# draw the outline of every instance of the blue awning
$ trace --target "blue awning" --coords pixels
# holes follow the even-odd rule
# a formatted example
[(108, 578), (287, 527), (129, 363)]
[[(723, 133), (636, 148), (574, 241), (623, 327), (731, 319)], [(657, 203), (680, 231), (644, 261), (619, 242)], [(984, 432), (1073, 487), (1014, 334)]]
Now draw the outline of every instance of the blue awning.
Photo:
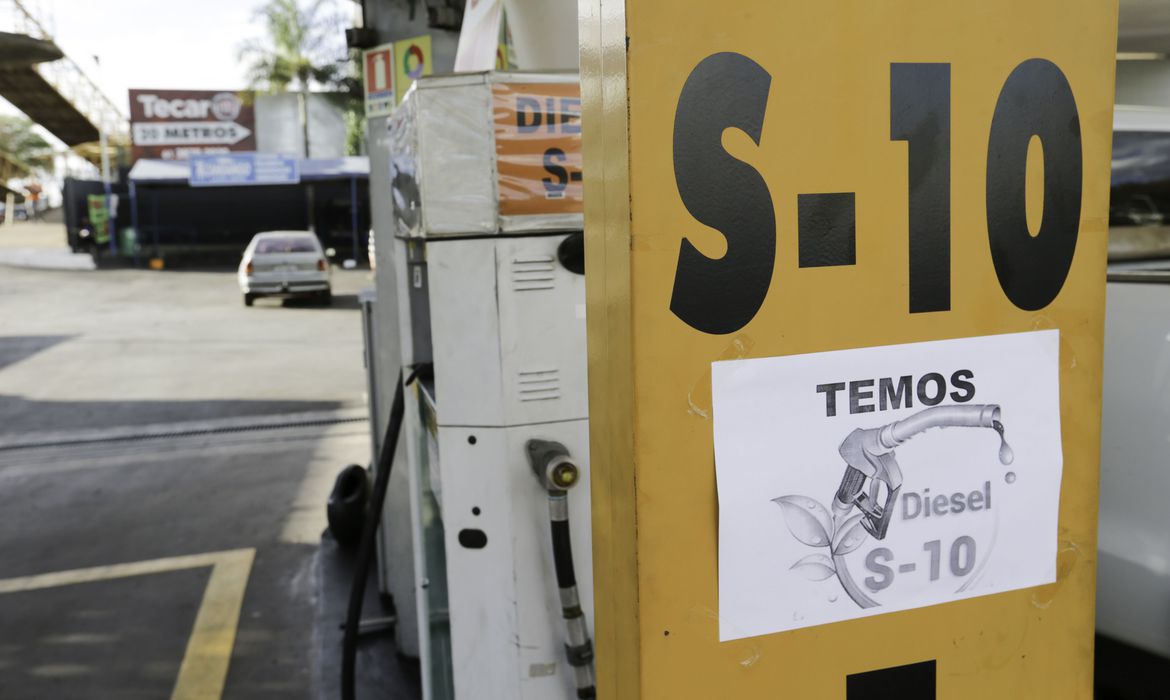
[[(349, 156), (339, 158), (299, 159), (300, 178), (301, 182), (334, 180), (369, 179), (369, 159), (365, 156)], [(179, 185), (188, 183), (189, 167), (186, 161), (139, 159), (129, 171), (129, 179), (136, 184), (168, 184)]]

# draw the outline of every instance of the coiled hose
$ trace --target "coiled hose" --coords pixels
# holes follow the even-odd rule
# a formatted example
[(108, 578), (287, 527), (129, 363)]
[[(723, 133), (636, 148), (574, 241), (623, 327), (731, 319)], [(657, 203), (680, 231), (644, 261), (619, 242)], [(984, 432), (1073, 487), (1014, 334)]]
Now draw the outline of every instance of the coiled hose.
[[(341, 692), (343, 700), (355, 700), (355, 673), (358, 630), (370, 564), (374, 554), (377, 529), (379, 525), (397, 443), (404, 415), (404, 384), (401, 370), (398, 377), (388, 425), (377, 462), (375, 480), (369, 506), (370, 512), (366, 518), (358, 552), (358, 558), (351, 587), (343, 638), (341, 673)], [(413, 372), (407, 383), (414, 380)]]

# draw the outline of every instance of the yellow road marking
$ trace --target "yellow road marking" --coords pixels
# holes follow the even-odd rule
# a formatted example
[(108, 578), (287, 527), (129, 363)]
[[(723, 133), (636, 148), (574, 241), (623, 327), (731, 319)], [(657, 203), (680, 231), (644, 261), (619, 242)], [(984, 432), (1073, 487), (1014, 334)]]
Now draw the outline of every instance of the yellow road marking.
[(97, 581), (206, 567), (212, 568), (171, 696), (172, 700), (219, 700), (222, 694), (236, 634), (242, 603), (255, 553), (253, 548), (239, 549), (71, 570), (0, 580), (0, 594), (30, 591)]
[(221, 696), (235, 639), (241, 607), (255, 552), (253, 548), (223, 553), (213, 568), (188, 643), (172, 695), (172, 700), (218, 700)]

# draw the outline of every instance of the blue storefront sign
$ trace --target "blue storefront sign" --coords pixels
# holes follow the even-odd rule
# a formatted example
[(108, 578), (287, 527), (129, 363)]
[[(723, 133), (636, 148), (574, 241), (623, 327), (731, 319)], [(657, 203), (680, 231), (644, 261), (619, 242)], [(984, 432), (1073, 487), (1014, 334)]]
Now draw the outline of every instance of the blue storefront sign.
[(297, 184), (300, 178), (297, 158), (278, 154), (244, 152), (236, 153), (193, 155), (188, 158), (189, 172), (189, 184), (194, 187), (288, 184)]

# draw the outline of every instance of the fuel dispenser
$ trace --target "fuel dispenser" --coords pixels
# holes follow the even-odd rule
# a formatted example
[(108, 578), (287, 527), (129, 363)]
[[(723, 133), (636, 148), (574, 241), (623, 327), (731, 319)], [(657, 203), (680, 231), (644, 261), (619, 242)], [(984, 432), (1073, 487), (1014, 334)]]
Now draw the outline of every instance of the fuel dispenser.
[(412, 530), (411, 553), (383, 549), (384, 566), (412, 557), (417, 610), (398, 609), (400, 615), (417, 614), (425, 699), (555, 700), (593, 697), (592, 574), (578, 86), (575, 74), (483, 73), (420, 78), (391, 118), (388, 131), (396, 232), (390, 245), (396, 288), (378, 290), (379, 303), (396, 303), (406, 376), (416, 377), (405, 390), (404, 468), (408, 473)]
[[(411, 546), (425, 697), (466, 699), (821, 698), (829, 700), (1090, 697), (1104, 278), (1117, 3), (1089, 0), (745, 2), (730, 6), (687, 0), (582, 0), (580, 90), (571, 76), (497, 73), (421, 78), (392, 117), (389, 134), (397, 237), (387, 243), (395, 280), (378, 302), (396, 305), (407, 382), (403, 439), (410, 492)], [(582, 187), (588, 188), (589, 285), (581, 258)]]
[(806, 698), (842, 700), (1092, 697), (1102, 338), (1118, 3), (1098, 0), (785, 1), (581, 0), (580, 15), (588, 281), (589, 362), (598, 694), (608, 700), (676, 698)]

